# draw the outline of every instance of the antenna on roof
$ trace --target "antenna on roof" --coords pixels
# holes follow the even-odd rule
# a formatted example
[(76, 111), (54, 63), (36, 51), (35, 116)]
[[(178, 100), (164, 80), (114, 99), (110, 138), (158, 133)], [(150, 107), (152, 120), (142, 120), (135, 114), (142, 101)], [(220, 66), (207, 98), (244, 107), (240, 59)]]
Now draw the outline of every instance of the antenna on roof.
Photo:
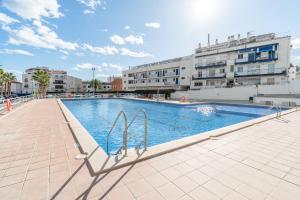
[(208, 46), (210, 46), (210, 34), (208, 32)]

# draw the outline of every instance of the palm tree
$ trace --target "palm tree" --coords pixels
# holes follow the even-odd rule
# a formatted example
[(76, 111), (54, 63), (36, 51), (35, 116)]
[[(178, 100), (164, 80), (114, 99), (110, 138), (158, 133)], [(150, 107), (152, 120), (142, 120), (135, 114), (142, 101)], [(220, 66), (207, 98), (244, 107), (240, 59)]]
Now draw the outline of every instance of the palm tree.
[(38, 82), (39, 86), (39, 93), (43, 98), (46, 94), (48, 85), (49, 85), (50, 81), (50, 79), (47, 71), (43, 70), (38, 70), (36, 71), (35, 71), (32, 77), (34, 81)]
[(101, 89), (101, 81), (97, 79), (93, 79), (95, 80), (91, 80), (90, 83), (91, 87), (94, 88), (94, 92), (96, 92), (97, 89)]
[(4, 70), (0, 68), (0, 85), (1, 91), (0, 95), (2, 96), (4, 91), (3, 92), (4, 88)]
[(12, 73), (6, 72), (6, 74), (5, 72), (3, 76), (4, 84), (4, 91), (6, 94), (7, 95), (11, 95), (11, 83), (16, 80), (16, 76)]

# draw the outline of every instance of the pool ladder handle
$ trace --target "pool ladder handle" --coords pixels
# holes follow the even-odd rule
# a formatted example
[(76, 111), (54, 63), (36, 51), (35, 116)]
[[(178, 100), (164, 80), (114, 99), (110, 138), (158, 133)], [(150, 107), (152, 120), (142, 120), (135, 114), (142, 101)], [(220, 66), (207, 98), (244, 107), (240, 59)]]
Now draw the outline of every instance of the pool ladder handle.
[[(148, 128), (147, 124), (148, 118), (146, 113), (144, 109), (139, 109), (141, 110), (138, 110), (133, 118), (129, 124), (127, 128), (129, 129), (129, 128), (136, 119), (139, 113), (142, 112), (144, 117), (144, 142), (143, 140), (144, 145), (144, 149), (145, 151), (147, 150), (148, 136)], [(139, 143), (138, 148), (140, 148), (141, 144), (140, 145)]]
[(128, 122), (126, 113), (124, 111), (120, 111), (117, 116), (110, 130), (107, 135), (106, 142), (107, 145), (106, 148), (108, 155), (110, 155), (109, 150), (109, 138), (112, 132), (115, 127), (117, 122), (120, 118), (121, 114), (124, 118), (124, 123), (123, 140), (123, 146), (113, 155), (117, 155), (121, 153), (122, 149), (126, 150), (125, 151), (125, 156), (127, 156), (128, 140), (128, 136), (127, 132), (128, 128)]
[(282, 107), (279, 105), (273, 105), (270, 109), (271, 111), (274, 107), (276, 110), (276, 118), (280, 118), (281, 117)]

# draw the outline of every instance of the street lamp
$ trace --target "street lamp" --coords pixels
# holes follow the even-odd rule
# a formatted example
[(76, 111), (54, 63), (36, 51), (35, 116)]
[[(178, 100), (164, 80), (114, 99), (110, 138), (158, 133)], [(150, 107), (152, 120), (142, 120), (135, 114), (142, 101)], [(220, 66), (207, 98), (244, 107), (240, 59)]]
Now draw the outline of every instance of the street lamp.
[(94, 77), (95, 67), (92, 67), (93, 77), (92, 81), (93, 83), (94, 90), (93, 95), (95, 95), (95, 89), (96, 91), (95, 84), (95, 78)]

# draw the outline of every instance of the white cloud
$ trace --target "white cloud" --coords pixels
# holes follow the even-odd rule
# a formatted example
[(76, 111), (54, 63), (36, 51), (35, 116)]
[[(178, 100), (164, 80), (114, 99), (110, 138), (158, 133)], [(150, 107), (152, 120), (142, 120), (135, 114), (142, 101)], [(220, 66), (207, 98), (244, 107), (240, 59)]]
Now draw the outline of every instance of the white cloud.
[(96, 13), (92, 10), (85, 10), (82, 12), (86, 15), (91, 14), (93, 14)]
[(124, 29), (129, 30), (130, 29), (130, 25), (129, 27), (128, 25), (124, 27)]
[(135, 52), (130, 50), (126, 48), (121, 48), (120, 51), (121, 51), (121, 55), (124, 55), (132, 57), (137, 57), (141, 58), (142, 57), (151, 57), (152, 55), (148, 53), (142, 52)]
[(105, 5), (105, 1), (103, 0), (76, 0), (79, 2), (83, 4), (93, 10), (97, 10), (95, 9), (99, 6), (103, 6), (103, 8), (106, 8), (102, 5)]
[(296, 39), (292, 39), (292, 41), (291, 41), (293, 49), (300, 49), (300, 38), (294, 38)]
[(93, 68), (95, 68), (97, 73), (96, 72), (96, 77), (107, 77), (112, 75), (121, 74), (123, 67), (122, 66), (118, 64), (115, 64), (103, 62), (100, 64), (95, 64), (87, 63), (77, 64), (76, 67), (71, 68), (76, 71), (89, 70), (90, 70)]
[(127, 43), (132, 44), (141, 45), (145, 42), (144, 41), (142, 36), (138, 36), (130, 35), (124, 38), (118, 35), (114, 35), (110, 37), (110, 40), (115, 44), (119, 45), (123, 45)]
[(14, 23), (19, 23), (19, 21), (18, 20), (11, 17), (3, 13), (0, 13), (0, 23), (2, 23), (6, 25)]
[(8, 42), (9, 44), (20, 45), (26, 45), (35, 47), (40, 48), (53, 49), (57, 49), (74, 50), (78, 47), (78, 43), (67, 42), (59, 38), (57, 34), (48, 27), (44, 25), (38, 20), (34, 20), (33, 22), (33, 26), (23, 26), (18, 29), (11, 29), (11, 28), (7, 26), (1, 28), (9, 33), (9, 38)]
[(10, 54), (15, 55), (13, 54), (22, 55), (29, 56), (33, 56), (33, 54), (27, 51), (22, 50), (18, 49), (2, 49), (4, 50), (0, 50), (0, 54)]
[(126, 44), (125, 43), (124, 37), (123, 39), (122, 37), (118, 35), (114, 35), (110, 37), (110, 40), (115, 44), (122, 45)]
[(149, 23), (145, 23), (145, 26), (151, 28), (157, 29), (160, 28), (160, 23), (156, 22), (153, 22)]
[(113, 55), (119, 53), (118, 49), (113, 46), (96, 47), (90, 45), (85, 43), (82, 47), (84, 50), (88, 50), (94, 53), (98, 54), (109, 55)]
[(12, 12), (16, 13), (16, 14), (25, 19), (40, 19), (41, 17), (56, 18), (63, 16), (63, 15), (59, 10), (60, 6), (57, 1), (57, 0), (9, 0), (3, 0), (3, 1), (2, 5), (6, 8)]
[(125, 40), (127, 42), (131, 44), (133, 44), (142, 45), (144, 42), (143, 37), (139, 36), (130, 35), (126, 37)]

